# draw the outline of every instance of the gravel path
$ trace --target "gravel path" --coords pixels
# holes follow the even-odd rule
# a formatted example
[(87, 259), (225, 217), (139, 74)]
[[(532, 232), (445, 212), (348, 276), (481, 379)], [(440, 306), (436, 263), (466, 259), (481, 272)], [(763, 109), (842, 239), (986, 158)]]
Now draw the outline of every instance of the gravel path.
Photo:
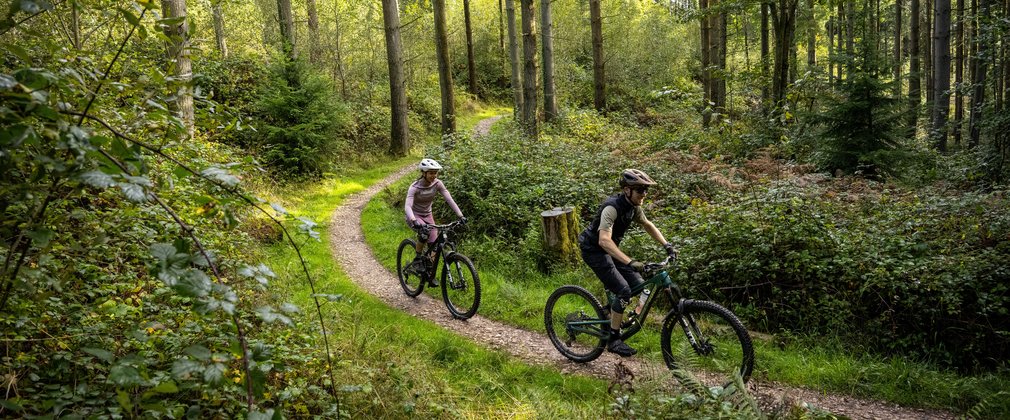
[[(506, 352), (532, 365), (553, 366), (565, 373), (592, 376), (608, 380), (614, 383), (626, 381), (629, 370), (634, 381), (668, 375), (665, 366), (633, 357), (625, 360), (606, 352), (594, 362), (583, 364), (570, 362), (555, 349), (545, 335), (521, 329), (482, 317), (479, 313), (469, 320), (461, 321), (452, 318), (441, 299), (436, 300), (424, 293), (415, 299), (406, 296), (400, 286), (395, 274), (381, 266), (364, 240), (360, 217), (364, 207), (373, 195), (400, 178), (415, 171), (414, 165), (408, 165), (365, 190), (349, 197), (332, 215), (330, 229), (332, 254), (357, 285), (385, 302), (390, 306), (435, 323), (444, 328), (471, 339), (489, 348)], [(951, 413), (906, 408), (887, 403), (827, 394), (805, 389), (793, 388), (773, 383), (751, 381), (748, 388), (765, 409), (803, 402), (833, 413), (859, 419), (942, 419), (955, 418)], [(480, 121), (474, 129), (474, 135), (485, 135), (499, 116)]]

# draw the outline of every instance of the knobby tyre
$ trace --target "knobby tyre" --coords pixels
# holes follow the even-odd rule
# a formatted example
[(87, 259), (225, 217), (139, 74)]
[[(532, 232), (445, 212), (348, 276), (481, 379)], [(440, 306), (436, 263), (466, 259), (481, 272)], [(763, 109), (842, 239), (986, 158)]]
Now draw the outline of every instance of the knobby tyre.
[(452, 316), (458, 319), (469, 319), (477, 312), (481, 298), (481, 286), (477, 271), (469, 258), (456, 252), (446, 256), (447, 270), (443, 269), (441, 280), (441, 286), (443, 299)]
[[(754, 358), (753, 345), (750, 336), (740, 320), (729, 310), (713, 302), (692, 300), (684, 300), (683, 305), (683, 312), (678, 314), (674, 309), (666, 316), (661, 333), (661, 347), (665, 363), (669, 369), (675, 370), (690, 371), (692, 377), (706, 387), (718, 386), (728, 387), (735, 383), (738, 377), (745, 383), (753, 372)], [(688, 337), (694, 337), (694, 344)]]
[(545, 327), (551, 342), (560, 353), (572, 361), (583, 363), (594, 360), (602, 354), (605, 346), (605, 328), (609, 328), (609, 319), (597, 298), (584, 288), (573, 285), (567, 285), (559, 288), (547, 299), (544, 315)]
[(421, 272), (411, 265), (415, 258), (418, 254), (416, 250), (416, 242), (412, 239), (403, 239), (399, 246), (397, 256), (397, 275), (402, 288), (409, 297), (416, 297), (423, 291), (424, 281)]

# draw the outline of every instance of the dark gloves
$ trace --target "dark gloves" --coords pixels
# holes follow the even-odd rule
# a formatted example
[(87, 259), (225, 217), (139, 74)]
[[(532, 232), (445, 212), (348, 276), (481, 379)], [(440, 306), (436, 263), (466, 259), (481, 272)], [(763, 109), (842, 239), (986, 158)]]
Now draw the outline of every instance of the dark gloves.
[(628, 264), (631, 268), (637, 272), (643, 272), (645, 268), (645, 264), (642, 262), (634, 260), (633, 260), (628, 263)]
[(466, 224), (468, 220), (466, 217), (462, 216), (459, 219), (459, 223), (463, 225), (465, 225)]
[(676, 257), (678, 253), (676, 249), (671, 243), (668, 242), (662, 246), (665, 248), (667, 254), (670, 256)]

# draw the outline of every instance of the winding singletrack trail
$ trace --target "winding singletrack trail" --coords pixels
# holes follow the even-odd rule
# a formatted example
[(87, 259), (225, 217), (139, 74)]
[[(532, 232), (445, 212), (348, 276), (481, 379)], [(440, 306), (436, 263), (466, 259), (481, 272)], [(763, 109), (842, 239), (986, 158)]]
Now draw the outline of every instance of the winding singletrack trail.
[[(552, 366), (567, 374), (593, 376), (619, 384), (629, 380), (655, 379), (664, 376), (670, 381), (674, 380), (662, 363), (648, 361), (635, 357), (624, 359), (606, 352), (596, 361), (584, 364), (571, 362), (556, 351), (546, 336), (536, 332), (525, 330), (482, 317), (479, 313), (469, 320), (461, 321), (452, 318), (441, 299), (435, 299), (424, 293), (414, 299), (405, 295), (395, 274), (381, 266), (364, 240), (361, 224), (361, 213), (370, 199), (385, 187), (416, 170), (415, 165), (409, 165), (388, 176), (365, 190), (351, 196), (333, 212), (330, 223), (331, 252), (350, 278), (360, 287), (393, 307), (432, 322), (492, 349), (503, 351), (532, 365)], [(838, 415), (859, 419), (953, 419), (955, 415), (945, 412), (905, 408), (894, 404), (829, 394), (772, 383), (751, 380), (748, 389), (763, 408), (803, 402)], [(474, 129), (474, 136), (485, 135), (499, 116), (481, 120)], [(492, 300), (495, 296), (484, 296), (483, 300)]]

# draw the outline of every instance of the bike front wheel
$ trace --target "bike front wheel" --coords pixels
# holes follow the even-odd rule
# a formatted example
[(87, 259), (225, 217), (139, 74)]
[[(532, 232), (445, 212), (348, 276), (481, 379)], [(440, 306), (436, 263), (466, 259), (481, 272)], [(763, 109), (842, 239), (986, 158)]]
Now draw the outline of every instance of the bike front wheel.
[(417, 258), (419, 255), (416, 250), (416, 242), (409, 238), (403, 240), (399, 246), (397, 256), (397, 273), (401, 286), (407, 295), (411, 297), (416, 297), (422, 292), (425, 281), (423, 267), (419, 264)]
[(584, 288), (573, 285), (567, 285), (559, 288), (547, 299), (544, 315), (546, 331), (552, 343), (561, 354), (573, 361), (583, 363), (594, 360), (602, 354), (610, 322), (597, 298)]
[(729, 310), (715, 303), (706, 301), (683, 300), (682, 312), (672, 311), (666, 316), (661, 333), (661, 347), (665, 363), (670, 370), (690, 371), (690, 375), (678, 376), (682, 381), (691, 379), (707, 387), (719, 386), (725, 388), (734, 385), (739, 377), (745, 384), (752, 372), (755, 358), (752, 341), (741, 321)]
[(443, 270), (441, 284), (443, 299), (453, 317), (459, 319), (469, 319), (477, 312), (481, 298), (481, 286), (477, 271), (469, 258), (456, 252), (446, 256), (446, 266)]

